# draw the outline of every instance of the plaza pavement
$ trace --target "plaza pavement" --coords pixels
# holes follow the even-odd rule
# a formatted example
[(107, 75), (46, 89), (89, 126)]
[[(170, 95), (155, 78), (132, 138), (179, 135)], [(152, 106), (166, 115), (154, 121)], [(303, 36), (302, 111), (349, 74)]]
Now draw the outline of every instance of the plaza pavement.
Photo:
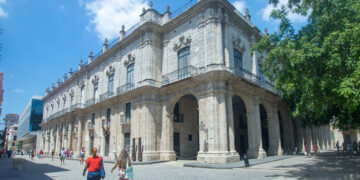
[[(311, 179), (360, 179), (360, 156), (351, 156), (340, 154), (333, 152), (327, 152), (310, 158), (303, 156), (294, 156), (284, 159), (255, 165), (248, 168), (222, 169), (193, 168), (189, 167), (183, 167), (183, 163), (190, 163), (196, 161), (176, 161), (153, 164), (137, 165), (133, 166), (135, 177), (134, 179), (167, 180), (198, 179), (222, 179), (220, 180), (232, 179), (236, 180), (241, 179)], [(87, 178), (82, 176), (82, 172), (84, 165), (80, 165), (79, 161), (66, 160), (64, 165), (60, 165), (60, 160), (55, 158), (53, 162), (50, 158), (41, 159), (35, 158), (34, 162), (27, 159), (25, 169), (16, 171), (13, 167), (12, 160), (0, 159), (0, 179), (13, 180), (21, 179), (28, 180), (45, 180), (49, 179), (64, 180), (84, 180)], [(106, 176), (105, 180), (114, 180), (118, 178), (116, 172), (110, 173), (113, 164), (105, 163)]]

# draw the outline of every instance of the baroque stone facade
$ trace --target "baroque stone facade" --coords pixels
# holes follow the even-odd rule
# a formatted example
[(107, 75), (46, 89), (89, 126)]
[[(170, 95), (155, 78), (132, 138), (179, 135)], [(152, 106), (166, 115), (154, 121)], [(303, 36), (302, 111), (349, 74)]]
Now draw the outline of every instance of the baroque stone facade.
[(48, 91), (44, 99), (44, 113), (42, 127), (42, 146), (46, 154), (54, 150), (59, 154), (61, 146), (71, 150), (78, 156), (80, 149), (84, 147), (88, 155), (91, 147), (97, 147), (101, 155), (108, 159), (114, 159), (114, 154), (118, 154), (122, 149), (126, 149), (135, 161), (190, 159), (195, 158), (200, 162), (213, 163), (225, 163), (237, 161), (245, 154), (252, 158), (260, 158), (270, 155), (282, 154), (283, 150), (290, 151), (305, 137), (300, 124), (290, 119), (289, 110), (267, 79), (263, 77), (261, 66), (265, 55), (257, 52), (251, 53), (251, 45), (259, 40), (263, 34), (250, 22), (250, 15), (242, 16), (227, 0), (200, 0), (177, 16), (172, 15), (168, 5), (166, 13), (161, 14), (152, 8), (152, 5), (140, 15), (141, 21), (126, 32), (123, 26), (118, 39), (109, 44), (105, 41), (102, 54), (94, 57), (91, 52), (86, 66), (81, 60), (78, 72), (71, 71)]

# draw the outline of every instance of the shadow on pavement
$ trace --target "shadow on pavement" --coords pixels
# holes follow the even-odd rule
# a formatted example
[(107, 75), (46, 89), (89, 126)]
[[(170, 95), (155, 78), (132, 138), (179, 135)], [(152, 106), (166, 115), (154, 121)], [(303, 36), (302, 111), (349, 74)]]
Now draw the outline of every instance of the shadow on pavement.
[(270, 177), (276, 178), (277, 177), (294, 178), (303, 177), (300, 179), (325, 179), (323, 180), (332, 179), (342, 179), (347, 180), (360, 179), (360, 155), (355, 156), (351, 156), (343, 154), (342, 153), (338, 154), (335, 152), (325, 152), (315, 156), (311, 156), (311, 158), (316, 158), (315, 163), (307, 164), (300, 164), (284, 166), (277, 166), (273, 168), (279, 168), (283, 169), (292, 168), (285, 172), (288, 175), (277, 175), (265, 176)]
[(20, 170), (16, 170), (13, 166), (13, 160), (11, 159), (0, 159), (0, 179), (13, 180), (17, 179), (36, 180), (44, 180), (53, 179), (44, 174), (47, 173), (57, 172), (64, 171), (69, 171), (69, 170), (51, 165), (47, 164), (41, 164), (36, 163), (26, 160), (24, 169), (22, 169), (22, 164)]

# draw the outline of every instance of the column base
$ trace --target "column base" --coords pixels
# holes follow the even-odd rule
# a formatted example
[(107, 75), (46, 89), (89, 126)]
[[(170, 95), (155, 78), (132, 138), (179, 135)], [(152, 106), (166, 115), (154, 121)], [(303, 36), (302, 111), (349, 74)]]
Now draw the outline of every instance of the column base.
[(142, 155), (142, 161), (148, 161), (159, 160), (160, 158), (160, 153), (156, 151), (144, 151)]
[(227, 151), (223, 152), (199, 152), (197, 157), (197, 161), (201, 163), (220, 164), (230, 163), (240, 161), (240, 156), (236, 153), (231, 153)]
[(261, 148), (262, 149), (251, 149), (249, 148), (247, 152), (249, 154), (247, 154), (249, 159), (261, 159), (266, 157), (267, 155), (265, 151)]
[(269, 156), (274, 156), (283, 155), (284, 152), (283, 151), (281, 148), (274, 147), (270, 147), (268, 152)]
[(176, 159), (176, 155), (174, 151), (162, 151), (164, 152), (160, 152), (160, 159), (162, 160), (171, 161), (175, 161)]

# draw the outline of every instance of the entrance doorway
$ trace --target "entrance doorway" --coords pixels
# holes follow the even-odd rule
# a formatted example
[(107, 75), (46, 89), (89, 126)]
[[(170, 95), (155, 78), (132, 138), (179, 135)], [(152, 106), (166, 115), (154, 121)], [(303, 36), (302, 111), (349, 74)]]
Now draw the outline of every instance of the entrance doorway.
[(124, 146), (125, 151), (127, 151), (127, 152), (130, 156), (130, 133), (125, 133), (124, 136), (124, 144), (125, 148)]
[(259, 105), (260, 111), (261, 126), (262, 140), (262, 144), (263, 148), (268, 155), (269, 145), (269, 132), (268, 128), (267, 113), (263, 105), (261, 104)]
[(284, 128), (283, 130), (284, 125), (282, 117), (280, 111), (276, 112), (278, 113), (278, 117), (279, 123), (280, 134), (281, 148), (284, 149)]
[(246, 109), (245, 104), (241, 98), (242, 97), (237, 96), (233, 96), (232, 100), (233, 110), (234, 127), (235, 143), (235, 150), (239, 153), (240, 157), (242, 157), (247, 153), (248, 145), (248, 139), (247, 124)]
[(109, 145), (110, 137), (111, 136), (107, 135), (105, 137), (105, 154), (103, 155), (108, 156), (109, 154)]
[(179, 99), (175, 105), (173, 113), (173, 125), (174, 131), (173, 138), (173, 145), (176, 156), (181, 159), (196, 159), (199, 148), (199, 116), (198, 105), (197, 100), (195, 96), (189, 94), (184, 96)]

